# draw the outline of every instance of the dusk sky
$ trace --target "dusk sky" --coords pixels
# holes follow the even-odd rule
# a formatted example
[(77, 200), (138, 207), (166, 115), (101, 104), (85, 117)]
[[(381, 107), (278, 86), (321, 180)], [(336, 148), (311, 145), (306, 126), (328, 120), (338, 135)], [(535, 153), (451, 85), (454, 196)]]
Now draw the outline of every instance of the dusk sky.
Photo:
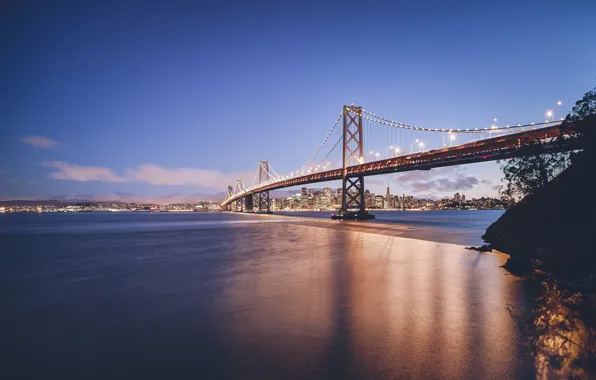
[[(250, 183), (260, 160), (268, 160), (279, 174), (295, 171), (313, 154), (345, 105), (354, 103), (382, 116), (410, 124), (436, 128), (476, 128), (490, 126), (495, 116), (501, 125), (543, 120), (546, 109), (553, 109), (558, 117), (565, 116), (575, 101), (596, 84), (595, 1), (546, 1), (506, 2), (348, 2), (208, 2), (94, 1), (3, 1), (0, 6), (1, 53), (0, 88), (0, 199), (25, 199), (65, 197), (162, 199), (223, 192), (239, 176)], [(366, 179), (368, 189), (381, 193), (390, 181), (393, 193), (440, 197), (459, 191), (469, 197), (496, 196), (501, 177), (497, 163), (484, 163), (414, 174), (408, 173)]]

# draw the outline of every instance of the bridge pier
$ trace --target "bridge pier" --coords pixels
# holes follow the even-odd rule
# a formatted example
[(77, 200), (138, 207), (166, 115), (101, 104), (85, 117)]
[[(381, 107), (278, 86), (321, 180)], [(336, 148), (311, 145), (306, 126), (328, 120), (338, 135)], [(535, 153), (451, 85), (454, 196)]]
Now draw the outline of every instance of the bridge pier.
[(237, 212), (242, 212), (243, 208), (243, 202), (242, 198), (240, 198), (236, 200), (235, 203), (234, 211)]
[(270, 202), (269, 191), (264, 191), (257, 194), (258, 210), (257, 212), (260, 213), (272, 214), (273, 213), (270, 209)]
[[(272, 211), (270, 209), (270, 202), (269, 191), (262, 191), (256, 194), (257, 201), (257, 213), (263, 213), (272, 214)], [(268, 161), (260, 161), (259, 172), (259, 185), (264, 182), (269, 181), (270, 177), (269, 170), (269, 165)]]
[(350, 176), (346, 168), (350, 165), (350, 160), (353, 159), (359, 164), (364, 163), (363, 151), (362, 110), (361, 106), (345, 106), (343, 110), (343, 159), (342, 182), (342, 206), (338, 213), (332, 215), (332, 219), (347, 220), (367, 220), (376, 218), (373, 214), (369, 214), (365, 209), (364, 186), (364, 180), (363, 176)]
[(254, 212), (253, 194), (249, 194), (244, 197), (244, 208), (243, 212), (247, 213), (251, 213)]

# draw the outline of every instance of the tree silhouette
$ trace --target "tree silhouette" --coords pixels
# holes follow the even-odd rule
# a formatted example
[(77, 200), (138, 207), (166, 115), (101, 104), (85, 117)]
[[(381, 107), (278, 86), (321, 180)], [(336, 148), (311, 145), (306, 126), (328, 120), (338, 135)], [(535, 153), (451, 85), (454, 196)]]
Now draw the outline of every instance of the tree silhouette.
[(596, 87), (586, 93), (582, 99), (578, 100), (572, 110), (561, 124), (561, 129), (571, 126), (575, 129), (577, 136), (578, 150), (572, 152), (541, 154), (536, 153), (539, 142), (522, 148), (525, 154), (519, 157), (500, 162), (504, 178), (505, 187), (501, 190), (501, 194), (510, 199), (521, 198), (533, 193), (538, 189), (544, 186), (569, 166), (573, 162), (585, 159), (594, 159), (593, 153), (596, 149)]

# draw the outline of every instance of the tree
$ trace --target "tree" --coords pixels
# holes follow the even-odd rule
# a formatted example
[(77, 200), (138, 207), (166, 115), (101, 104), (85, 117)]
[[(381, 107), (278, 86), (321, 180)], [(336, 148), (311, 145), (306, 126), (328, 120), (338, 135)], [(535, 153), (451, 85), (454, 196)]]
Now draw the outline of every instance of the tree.
[[(577, 142), (582, 151), (571, 153), (561, 153), (541, 154), (537, 153), (536, 144), (521, 148), (525, 150), (523, 157), (514, 158), (501, 163), (501, 169), (504, 175), (505, 188), (500, 193), (511, 199), (522, 198), (544, 186), (569, 166), (570, 163), (586, 158), (594, 159), (593, 151), (596, 151), (596, 87), (586, 93), (575, 105), (562, 123), (562, 127), (573, 126), (577, 134)], [(536, 149), (536, 155), (531, 151)]]
[(513, 200), (517, 198), (522, 198), (542, 187), (548, 183), (567, 167), (569, 160), (569, 153), (557, 153), (555, 154), (529, 155), (530, 156), (514, 158), (501, 163), (501, 167), (504, 177), (505, 186), (501, 191), (501, 195)]
[(581, 151), (573, 153), (571, 157), (573, 163), (583, 159), (594, 160), (596, 151), (596, 87), (585, 94), (581, 100), (577, 101), (571, 112), (567, 116), (564, 122), (573, 125), (577, 133), (578, 141)]

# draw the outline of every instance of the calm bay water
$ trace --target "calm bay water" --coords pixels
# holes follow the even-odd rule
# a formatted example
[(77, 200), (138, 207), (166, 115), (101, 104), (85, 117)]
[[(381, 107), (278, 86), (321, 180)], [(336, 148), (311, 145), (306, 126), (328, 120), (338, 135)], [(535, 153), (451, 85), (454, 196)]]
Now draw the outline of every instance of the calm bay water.
[[(488, 226), (500, 217), (504, 211), (500, 210), (457, 210), (435, 211), (397, 211), (371, 210), (376, 218), (370, 222), (377, 223), (397, 223), (408, 227), (407, 236), (412, 238), (457, 244), (470, 245), (479, 245), (483, 244), (481, 237)], [(279, 215), (296, 216), (329, 219), (334, 212), (301, 211), (297, 212), (278, 212)]]
[[(0, 215), (0, 365), (7, 378), (73, 378), (311, 379), (434, 378), (457, 379), (552, 378), (579, 371), (573, 365), (584, 354), (577, 348), (562, 351), (556, 340), (562, 329), (531, 329), (542, 313), (566, 315), (560, 305), (566, 293), (550, 282), (533, 283), (510, 275), (500, 267), (506, 259), (505, 255), (477, 253), (443, 241), (470, 245), (499, 214), (488, 212), (468, 212), (448, 214), (377, 214), (380, 221), (385, 217), (392, 223), (340, 223), (327, 220), (217, 213), (55, 214), (26, 214)], [(556, 349), (559, 360), (554, 366), (551, 358)], [(581, 369), (580, 377), (588, 378), (593, 375)], [(538, 295), (551, 302), (545, 306)], [(409, 239), (405, 237), (424, 237), (428, 240)]]

